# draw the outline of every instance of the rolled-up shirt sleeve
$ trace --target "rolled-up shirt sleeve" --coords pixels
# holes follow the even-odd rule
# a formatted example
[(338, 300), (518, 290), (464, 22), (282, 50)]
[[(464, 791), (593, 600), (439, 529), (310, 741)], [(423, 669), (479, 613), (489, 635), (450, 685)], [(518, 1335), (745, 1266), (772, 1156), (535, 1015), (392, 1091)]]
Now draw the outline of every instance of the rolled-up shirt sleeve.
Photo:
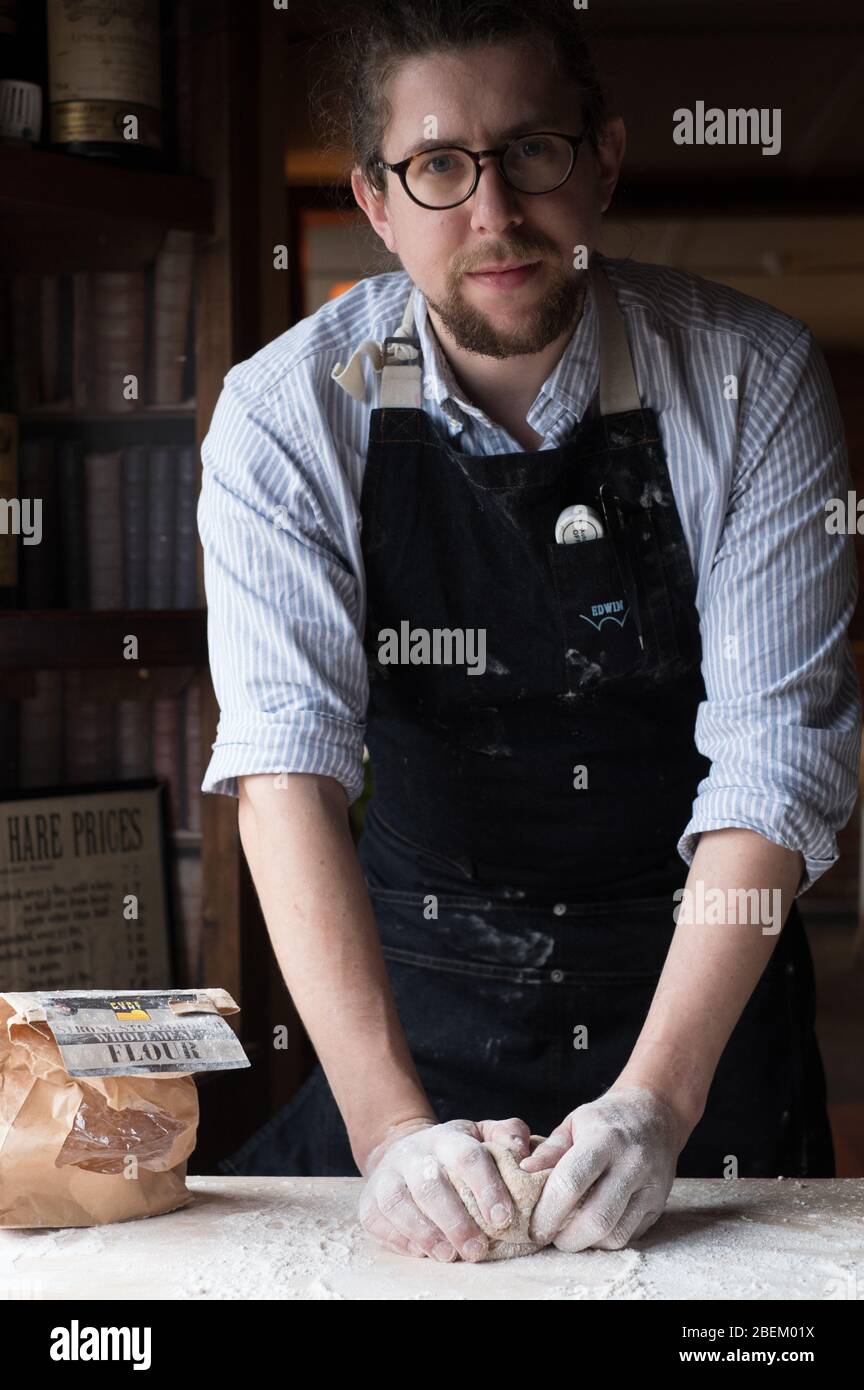
[(201, 790), (239, 796), (239, 776), (273, 772), (317, 773), (339, 779), (352, 803), (364, 789), (363, 747), (369, 678), (362, 644), (363, 590), (344, 535), (345, 499), (336, 500), (306, 447), (308, 424), (287, 418), (284, 404), (270, 393), (251, 389), (245, 373), (237, 368), (227, 374), (202, 450), (202, 487), (196, 516), (204, 555), (210, 670), (220, 710), (217, 734)]
[(861, 732), (861, 696), (847, 628), (859, 593), (854, 544), (849, 534), (831, 534), (826, 521), (831, 498), (846, 499), (851, 482), (836, 398), (822, 353), (804, 329), (778, 361), (767, 359), (750, 383), (742, 405), (738, 457), (724, 524), (700, 608), (705, 700), (699, 704), (695, 729), (696, 746), (712, 763), (709, 775), (700, 782), (690, 818), (677, 849), (689, 866), (701, 832), (724, 827), (752, 828), (771, 842), (802, 853), (805, 866), (795, 897), (805, 891), (838, 860), (837, 832), (848, 822), (856, 802)]

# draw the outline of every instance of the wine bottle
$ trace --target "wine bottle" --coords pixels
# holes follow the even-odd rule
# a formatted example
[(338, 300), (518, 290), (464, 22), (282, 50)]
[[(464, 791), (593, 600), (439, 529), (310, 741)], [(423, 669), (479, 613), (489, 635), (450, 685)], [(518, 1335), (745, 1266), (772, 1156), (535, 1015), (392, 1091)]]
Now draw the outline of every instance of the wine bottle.
[(19, 436), (16, 389), (11, 344), (11, 316), (9, 310), (8, 282), (0, 277), (0, 610), (18, 607), (18, 575), (19, 537), (14, 526), (18, 488), (18, 446)]
[(78, 0), (48, 0), (49, 107), (51, 140), (54, 148), (70, 154), (116, 160), (144, 167), (161, 163), (162, 143), (161, 0), (89, 0), (85, 6)]
[(41, 142), (47, 63), (44, 7), (39, 0), (0, 0), (0, 143), (20, 145), (37, 145)]

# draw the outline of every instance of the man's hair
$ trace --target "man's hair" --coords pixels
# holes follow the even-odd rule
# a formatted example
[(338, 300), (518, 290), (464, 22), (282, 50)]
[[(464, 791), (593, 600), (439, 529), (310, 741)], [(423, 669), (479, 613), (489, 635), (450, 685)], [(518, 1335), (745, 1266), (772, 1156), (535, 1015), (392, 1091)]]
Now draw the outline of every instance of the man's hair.
[(356, 0), (336, 33), (330, 35), (332, 53), (327, 72), (314, 97), (318, 120), (328, 143), (350, 153), (351, 167), (358, 166), (372, 189), (384, 191), (386, 176), (375, 161), (383, 156), (382, 144), (392, 111), (385, 94), (386, 83), (403, 61), (435, 52), (446, 52), (522, 40), (533, 47), (554, 76), (581, 90), (582, 122), (595, 151), (606, 115), (606, 102), (584, 35), (581, 19), (568, 0)]

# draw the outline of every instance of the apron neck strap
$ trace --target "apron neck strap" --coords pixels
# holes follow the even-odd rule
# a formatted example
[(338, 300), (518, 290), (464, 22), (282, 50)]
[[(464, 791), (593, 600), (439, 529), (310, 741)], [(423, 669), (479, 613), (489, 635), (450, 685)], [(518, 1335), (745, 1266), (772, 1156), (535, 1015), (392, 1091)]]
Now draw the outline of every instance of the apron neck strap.
[(592, 258), (591, 274), (598, 317), (600, 369), (600, 415), (604, 416), (642, 409), (624, 319), (607, 276), (597, 260)]
[(341, 389), (358, 401), (366, 401), (367, 385), (363, 370), (363, 357), (370, 361), (375, 372), (381, 374), (381, 408), (422, 408), (422, 358), (421, 345), (414, 332), (414, 288), (412, 287), (400, 326), (395, 335), (384, 339), (383, 343), (370, 339), (365, 340), (354, 351), (346, 364), (339, 363), (331, 370), (331, 377)]
[(401, 325), (394, 336), (386, 338), (382, 345), (382, 363), (380, 408), (422, 408), (422, 353), (420, 341), (415, 333), (414, 312), (415, 288), (411, 287)]

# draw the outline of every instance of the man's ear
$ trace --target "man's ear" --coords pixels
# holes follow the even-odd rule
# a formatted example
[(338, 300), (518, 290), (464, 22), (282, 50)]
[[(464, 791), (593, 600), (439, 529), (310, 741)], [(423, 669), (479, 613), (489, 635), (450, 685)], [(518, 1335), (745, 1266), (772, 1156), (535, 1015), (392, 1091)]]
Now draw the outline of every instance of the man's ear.
[(351, 175), (351, 185), (357, 204), (366, 215), (375, 231), (391, 253), (396, 254), (396, 246), (386, 202), (386, 194), (372, 188), (367, 181), (359, 166), (355, 166)]
[(609, 117), (598, 134), (598, 146), (595, 157), (597, 166), (598, 190), (601, 212), (605, 213), (611, 204), (626, 149), (626, 129), (623, 119), (619, 117)]

